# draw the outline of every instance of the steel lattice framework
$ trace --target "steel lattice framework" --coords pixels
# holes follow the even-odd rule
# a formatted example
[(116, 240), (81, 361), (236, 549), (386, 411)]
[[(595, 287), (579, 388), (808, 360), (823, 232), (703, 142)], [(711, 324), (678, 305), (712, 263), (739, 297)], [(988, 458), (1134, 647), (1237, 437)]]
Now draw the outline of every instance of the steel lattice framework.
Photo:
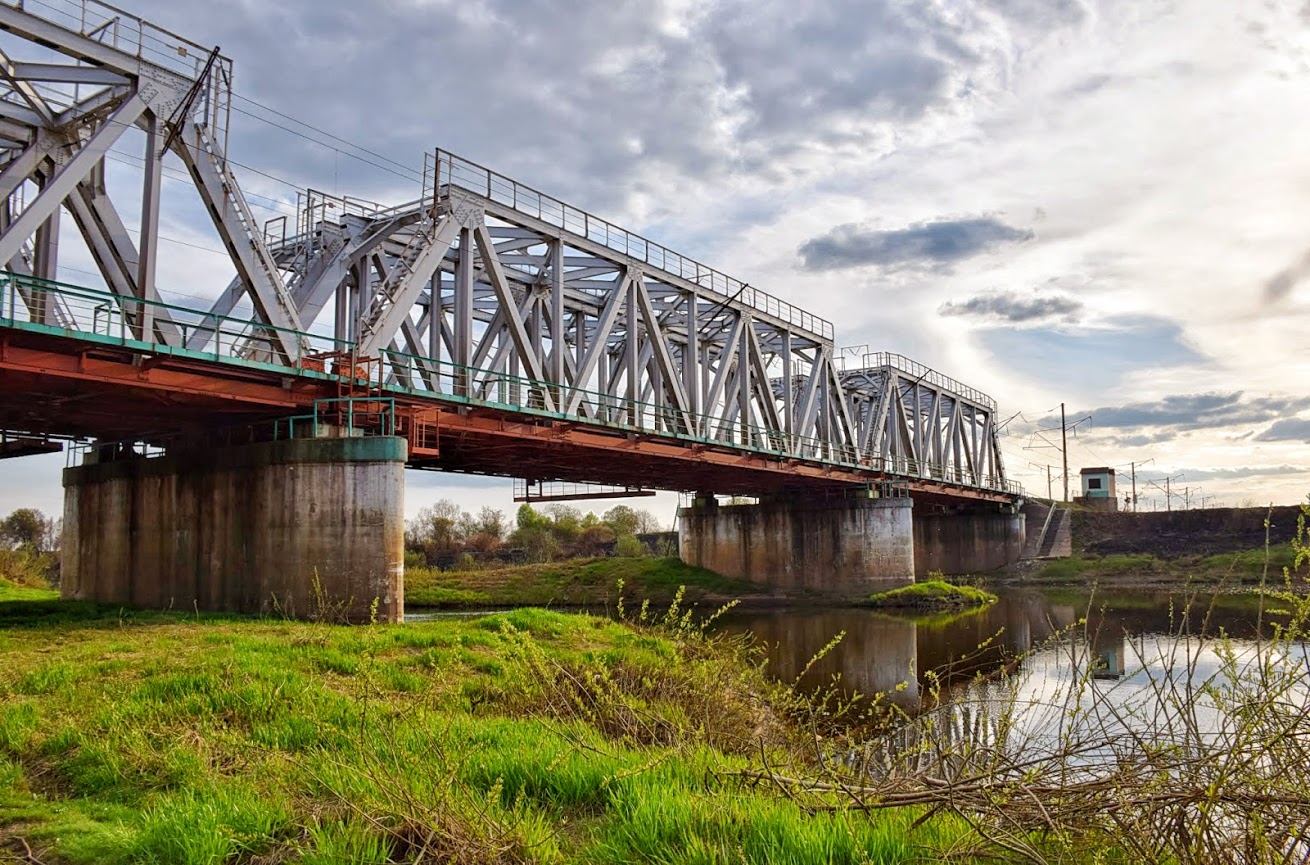
[[(440, 149), (427, 155), (419, 198), (394, 208), (306, 190), (294, 227), (285, 218), (257, 227), (226, 157), (231, 61), (96, 0), (54, 0), (34, 11), (18, 0), (0, 0), (0, 29), (70, 57), (68, 65), (17, 62), (0, 52), (0, 254), (12, 274), (55, 279), (61, 212), (74, 219), (133, 338), (181, 352), (220, 352), (249, 361), (299, 367), (312, 360), (324, 337), (362, 358), (380, 357), (384, 387), (416, 396), (527, 411), (650, 435), (761, 451), (792, 459), (866, 466), (875, 472), (993, 490), (1006, 489), (994, 421), (995, 404), (985, 395), (897, 355), (870, 353), (856, 370), (837, 362), (831, 323), (620, 227)], [(162, 159), (169, 150), (182, 159), (234, 264), (236, 277), (210, 310), (180, 310), (159, 303), (154, 284)], [(104, 155), (131, 125), (146, 131), (139, 248), (134, 244), (104, 184)], [(59, 295), (20, 281), (25, 318), (74, 330), (82, 327)], [(229, 338), (231, 317), (246, 296), (255, 313), (238, 338)]]

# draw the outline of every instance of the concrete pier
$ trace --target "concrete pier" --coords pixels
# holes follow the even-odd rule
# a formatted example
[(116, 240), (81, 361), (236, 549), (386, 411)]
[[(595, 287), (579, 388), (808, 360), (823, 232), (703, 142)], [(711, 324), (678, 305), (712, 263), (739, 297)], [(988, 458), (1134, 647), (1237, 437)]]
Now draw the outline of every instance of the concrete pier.
[(805, 591), (837, 597), (853, 598), (913, 583), (915, 574), (912, 502), (909, 498), (855, 498), (812, 501), (781, 500), (742, 505), (718, 505), (713, 496), (698, 497), (690, 508), (682, 508), (679, 517), (680, 550), (683, 561), (778, 591)]
[(1018, 561), (1022, 556), (1025, 544), (1025, 519), (1023, 514), (998, 511), (994, 505), (986, 509), (931, 513), (916, 513), (914, 520), (914, 558), (917, 577), (923, 577), (934, 570), (949, 575), (980, 574), (995, 570)]
[(62, 596), (154, 608), (257, 613), (354, 621), (400, 621), (403, 617), (403, 472), (407, 442), (396, 437), (346, 437), (286, 440), (230, 447), (184, 448), (160, 456), (95, 459), (65, 470)]

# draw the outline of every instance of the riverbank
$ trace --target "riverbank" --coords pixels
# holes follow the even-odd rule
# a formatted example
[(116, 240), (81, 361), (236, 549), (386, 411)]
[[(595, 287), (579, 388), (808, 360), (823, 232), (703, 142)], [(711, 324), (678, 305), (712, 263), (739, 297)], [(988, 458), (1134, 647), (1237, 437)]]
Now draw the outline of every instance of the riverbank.
[(0, 587), (0, 844), (0, 849), (44, 863), (399, 862), (545, 863), (658, 861), (672, 863), (717, 861), (906, 862), (943, 852), (963, 839), (965, 825), (940, 816), (914, 826), (923, 809), (907, 808), (869, 815), (808, 813), (767, 785), (746, 786), (730, 778), (757, 765), (761, 754), (785, 762), (804, 750), (784, 711), (784, 693), (768, 683), (738, 641), (705, 639), (696, 627), (643, 627), (537, 609), (408, 625), (344, 626), (176, 612), (133, 612)]
[(1167, 558), (1148, 553), (1102, 554), (1078, 552), (1068, 558), (1023, 561), (988, 576), (988, 580), (1003, 584), (1066, 585), (1092, 585), (1151, 588), (1165, 588), (1192, 585), (1206, 586), (1218, 590), (1248, 591), (1267, 578), (1270, 583), (1282, 584), (1284, 568), (1292, 566), (1295, 554), (1291, 543), (1281, 543), (1268, 547), (1206, 555), (1183, 555)]
[(407, 608), (482, 609), (493, 607), (544, 606), (561, 607), (617, 607), (621, 595), (630, 606), (645, 601), (656, 607), (668, 606), (681, 590), (683, 600), (690, 603), (721, 603), (733, 600), (764, 603), (778, 598), (747, 582), (724, 577), (712, 571), (689, 565), (674, 557), (612, 557), (499, 567), (477, 570), (440, 570), (425, 568), (408, 568), (405, 575), (405, 597)]

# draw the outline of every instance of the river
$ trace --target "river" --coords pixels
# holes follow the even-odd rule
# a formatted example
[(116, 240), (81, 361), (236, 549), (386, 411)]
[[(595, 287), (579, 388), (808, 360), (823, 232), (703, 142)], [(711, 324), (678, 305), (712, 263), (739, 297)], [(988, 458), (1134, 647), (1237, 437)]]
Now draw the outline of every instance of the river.
[[(723, 630), (751, 633), (765, 645), (771, 675), (789, 683), (798, 680), (801, 690), (814, 691), (835, 685), (844, 693), (886, 694), (905, 709), (915, 709), (936, 680), (948, 687), (997, 671), (1009, 663), (1018, 672), (1073, 665), (1068, 647), (1075, 643), (1093, 666), (1094, 679), (1104, 682), (1123, 679), (1152, 666), (1179, 634), (1227, 635), (1239, 649), (1255, 636), (1260, 607), (1253, 595), (1208, 596), (1156, 590), (1116, 590), (1092, 592), (1076, 589), (993, 587), (998, 603), (963, 613), (915, 614), (859, 609), (802, 607), (729, 611), (721, 620)], [(838, 644), (811, 665), (811, 661), (837, 634), (844, 634)]]

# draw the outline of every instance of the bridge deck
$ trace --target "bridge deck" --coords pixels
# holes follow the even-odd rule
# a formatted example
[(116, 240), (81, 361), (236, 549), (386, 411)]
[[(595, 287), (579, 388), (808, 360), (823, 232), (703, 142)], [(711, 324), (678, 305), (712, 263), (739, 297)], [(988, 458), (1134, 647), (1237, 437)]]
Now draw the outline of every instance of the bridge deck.
[[(637, 425), (646, 414), (620, 402), (609, 418), (572, 416), (519, 404), (509, 398), (479, 398), (407, 388), (392, 381), (378, 368), (373, 386), (402, 407), (438, 409), (439, 461), (415, 461), (415, 466), (490, 475), (628, 484), (675, 490), (710, 489), (721, 493), (755, 494), (792, 489), (834, 491), (891, 481), (906, 481), (921, 499), (1012, 501), (1019, 489), (997, 478), (984, 487), (937, 467), (811, 440), (769, 440), (769, 446), (750, 446)], [(32, 433), (147, 441), (273, 422), (340, 394), (344, 378), (308, 358), (297, 368), (235, 355), (235, 345), (247, 345), (249, 322), (242, 322), (242, 339), (232, 332), (203, 352), (139, 341), (107, 315), (85, 329), (19, 318), (24, 306), (14, 302), (11, 286), (8, 304), (0, 307), (0, 412), (8, 426)], [(52, 309), (57, 296), (65, 303), (66, 323), (78, 324), (75, 306), (96, 293), (47, 284)], [(505, 388), (547, 388), (551, 384), (507, 379)]]

